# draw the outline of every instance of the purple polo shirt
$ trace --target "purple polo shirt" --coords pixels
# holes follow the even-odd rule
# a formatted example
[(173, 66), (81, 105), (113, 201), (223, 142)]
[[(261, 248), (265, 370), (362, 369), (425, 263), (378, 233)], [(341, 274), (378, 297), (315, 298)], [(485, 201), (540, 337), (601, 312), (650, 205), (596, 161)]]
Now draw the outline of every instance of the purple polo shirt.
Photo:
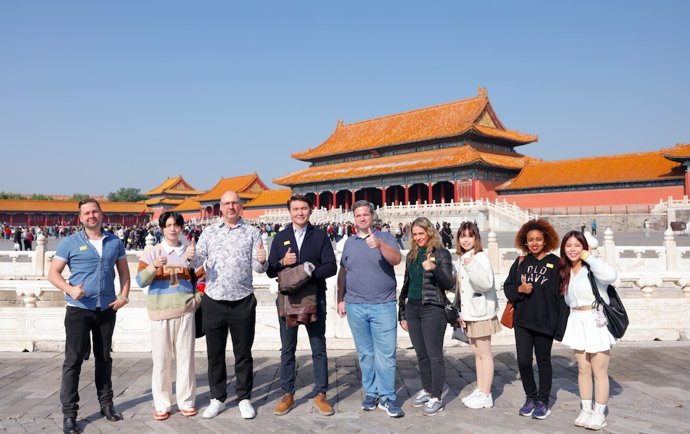
[[(384, 258), (379, 249), (372, 249), (367, 245), (366, 240), (357, 233), (346, 240), (340, 264), (347, 269), (346, 278), (346, 291), (344, 299), (346, 303), (361, 304), (377, 304), (396, 301), (396, 280), (393, 266)], [(399, 250), (394, 236), (388, 232), (374, 231), (375, 236), (393, 248)]]

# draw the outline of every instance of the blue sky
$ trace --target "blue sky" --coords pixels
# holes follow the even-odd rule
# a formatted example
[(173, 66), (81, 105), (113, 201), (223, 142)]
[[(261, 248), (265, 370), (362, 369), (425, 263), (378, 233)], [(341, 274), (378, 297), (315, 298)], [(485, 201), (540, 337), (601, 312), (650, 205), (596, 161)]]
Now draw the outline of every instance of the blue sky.
[(538, 142), (517, 149), (526, 154), (548, 160), (648, 151), (690, 142), (690, 1), (313, 1), (28, 1), (0, 1), (0, 145), (2, 160), (0, 191), (55, 194), (106, 194), (121, 187), (153, 188), (169, 176), (183, 175), (196, 189), (209, 190), (220, 178), (258, 172), (264, 182), (308, 166), (289, 155), (319, 145), (332, 133), (339, 118), (348, 123), (471, 97), (484, 86), (505, 127), (540, 136)]

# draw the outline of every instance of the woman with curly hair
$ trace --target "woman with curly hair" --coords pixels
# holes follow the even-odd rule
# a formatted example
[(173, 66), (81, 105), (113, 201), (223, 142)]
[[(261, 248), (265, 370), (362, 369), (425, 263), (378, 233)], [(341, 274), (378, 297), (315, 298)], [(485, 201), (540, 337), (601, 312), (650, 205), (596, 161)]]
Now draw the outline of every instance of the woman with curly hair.
[[(549, 400), (552, 382), (551, 350), (554, 339), (561, 341), (565, 330), (569, 310), (560, 291), (559, 258), (551, 252), (559, 247), (559, 238), (552, 225), (544, 219), (537, 219), (526, 222), (516, 235), (515, 246), (525, 254), (524, 259), (520, 256), (513, 264), (504, 285), (505, 296), (515, 305), (514, 320), (514, 328), (518, 367), (526, 397), (526, 401), (519, 411), (520, 415), (545, 420), (550, 413)], [(539, 373), (539, 388), (537, 389), (532, 366), (533, 360), (533, 352), (536, 357)]]
[(411, 225), (412, 240), (406, 263), (404, 281), (399, 299), (399, 319), (401, 327), (408, 332), (418, 359), (423, 388), (412, 399), (411, 406), (418, 407), (424, 406), (422, 413), (427, 416), (432, 416), (443, 410), (441, 398), (443, 384), (445, 380), (445, 371), (443, 349), (443, 339), (447, 325), (444, 310), (446, 298), (445, 291), (454, 289), (453, 265), (451, 255), (448, 250), (444, 248), (440, 235), (431, 222), (425, 216), (414, 220)]
[[(560, 250), (560, 288), (571, 311), (563, 339), (563, 343), (574, 350), (578, 365), (578, 382), (581, 405), (580, 413), (574, 422), (576, 426), (599, 430), (606, 426), (605, 411), (609, 396), (609, 387), (608, 368), (610, 357), (610, 349), (616, 341), (607, 328), (603, 313), (592, 308), (595, 299), (593, 291), (593, 285), (604, 300), (608, 303), (607, 286), (617, 279), (617, 271), (600, 258), (590, 255), (588, 243), (583, 233), (576, 231), (569, 231), (563, 238)], [(594, 406), (591, 400), (594, 393)], [(590, 280), (590, 274), (593, 278), (594, 284)], [(593, 394), (593, 376), (595, 386)]]

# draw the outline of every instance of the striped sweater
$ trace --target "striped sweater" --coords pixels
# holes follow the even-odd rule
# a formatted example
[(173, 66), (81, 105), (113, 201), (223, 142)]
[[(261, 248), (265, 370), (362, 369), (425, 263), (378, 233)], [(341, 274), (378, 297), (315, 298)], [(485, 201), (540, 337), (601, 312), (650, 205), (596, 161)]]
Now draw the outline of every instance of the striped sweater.
[[(190, 270), (187, 261), (183, 258), (185, 247), (184, 245), (179, 248), (173, 248), (162, 242), (143, 254), (139, 262), (136, 280), (141, 288), (149, 287), (147, 294), (147, 309), (150, 320), (161, 320), (179, 317), (195, 310), (199, 303), (201, 294), (195, 291), (192, 285)], [(157, 269), (153, 265), (156, 256), (161, 254), (167, 256), (167, 264)], [(197, 280), (204, 278), (204, 270), (202, 266), (196, 273)]]

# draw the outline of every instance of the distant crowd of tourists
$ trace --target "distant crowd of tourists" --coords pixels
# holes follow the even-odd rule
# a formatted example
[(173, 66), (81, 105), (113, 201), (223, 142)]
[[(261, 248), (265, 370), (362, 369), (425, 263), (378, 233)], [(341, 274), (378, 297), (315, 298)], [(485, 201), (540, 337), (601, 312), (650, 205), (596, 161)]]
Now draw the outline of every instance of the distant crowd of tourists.
[[(347, 319), (358, 355), (364, 411), (381, 410), (394, 419), (406, 415), (396, 388), (396, 354), (398, 327), (408, 332), (416, 355), (422, 388), (406, 402), (425, 416), (434, 416), (445, 409), (443, 390), (446, 375), (442, 340), (449, 324), (468, 340), (475, 357), (476, 381), (461, 400), (468, 409), (480, 410), (494, 407), (492, 336), (501, 331), (495, 277), (476, 222), (464, 221), (453, 235), (449, 224), (435, 224), (421, 215), (408, 225), (375, 224), (375, 206), (365, 200), (353, 203), (353, 223), (317, 227), (309, 222), (313, 204), (307, 196), (293, 195), (286, 203), (292, 222), (282, 226), (269, 224), (249, 225), (242, 217), (242, 202), (235, 191), (227, 191), (220, 199), (221, 220), (203, 228), (187, 227), (180, 213), (166, 210), (158, 219), (159, 242), (140, 257), (135, 278), (146, 296), (146, 307), (151, 324), (153, 420), (164, 421), (175, 411), (185, 417), (197, 416), (195, 350), (195, 338), (205, 335), (210, 399), (201, 416), (213, 418), (226, 409), (228, 379), (226, 348), (229, 333), (234, 358), (235, 398), (242, 419), (257, 417), (251, 398), (255, 376), (252, 349), (255, 336), (257, 299), (254, 294), (253, 273), (265, 273), (279, 282), (276, 303), (280, 340), (280, 396), (272, 412), (275, 416), (287, 415), (296, 405), (296, 352), (299, 326), (305, 326), (312, 354), (313, 388), (308, 394), (316, 412), (327, 417), (336, 413), (327, 396), (330, 387), (326, 337), (326, 279), (337, 274), (337, 315)], [(572, 348), (578, 364), (578, 381), (581, 409), (573, 424), (597, 430), (606, 426), (605, 412), (609, 396), (608, 368), (610, 351), (616, 340), (602, 323), (599, 310), (593, 308), (596, 292), (606, 300), (606, 286), (616, 280), (616, 271), (591, 252), (582, 231), (569, 231), (561, 240), (549, 221), (539, 219), (526, 222), (516, 234), (515, 245), (522, 253), (513, 264), (502, 287), (512, 307), (518, 367), (526, 401), (515, 413), (541, 421), (551, 415), (552, 347), (554, 339)], [(102, 416), (114, 422), (123, 418), (115, 407), (112, 380), (112, 339), (117, 312), (129, 302), (130, 278), (125, 249), (133, 232), (107, 231), (102, 226), (103, 215), (98, 201), (89, 199), (79, 203), (80, 230), (60, 241), (47, 279), (67, 295), (65, 356), (60, 394), (64, 433), (78, 433), (79, 381), (82, 363), (92, 351), (95, 359), (95, 385)], [(404, 280), (398, 297), (395, 267), (403, 262), (401, 247), (406, 247)], [(341, 233), (348, 236), (338, 265), (332, 244)], [(61, 274), (67, 265), (72, 273), (67, 280)], [(119, 277), (119, 289), (114, 288), (115, 272)], [(265, 234), (272, 237), (268, 253)], [(536, 357), (538, 384), (532, 365)], [(448, 248), (454, 243), (456, 260)], [(447, 314), (459, 309), (459, 316)], [(560, 257), (551, 252), (560, 248)]]

